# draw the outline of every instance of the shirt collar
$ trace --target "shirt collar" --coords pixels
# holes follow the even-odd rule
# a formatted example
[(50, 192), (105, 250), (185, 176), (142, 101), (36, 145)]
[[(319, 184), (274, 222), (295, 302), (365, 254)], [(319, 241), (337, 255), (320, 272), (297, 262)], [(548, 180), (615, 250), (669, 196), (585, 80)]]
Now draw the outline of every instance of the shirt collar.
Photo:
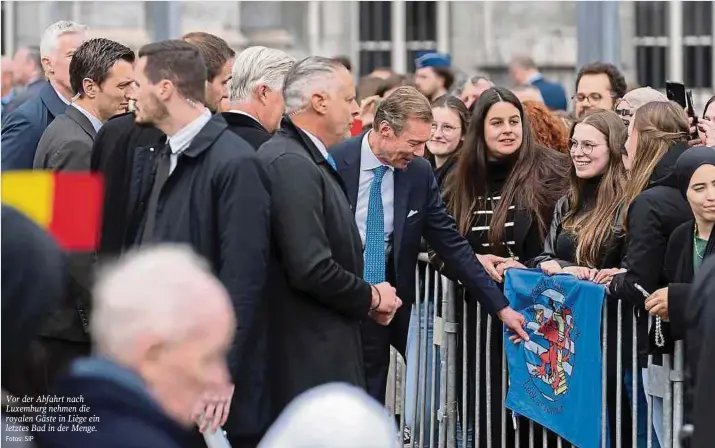
[(360, 167), (361, 171), (370, 171), (375, 169), (383, 165), (394, 171), (393, 167), (383, 163), (376, 157), (371, 148), (368, 137), (372, 131), (368, 131), (363, 137), (361, 147), (361, 158)]
[(100, 132), (99, 131), (103, 123), (99, 119), (76, 103), (72, 103), (71, 105), (82, 113), (86, 117), (87, 117), (96, 132)]
[(67, 105), (70, 105), (70, 101), (65, 98), (53, 85), (52, 87), (53, 89), (61, 101)]
[(304, 129), (301, 128), (301, 131), (305, 133), (308, 136), (318, 149), (326, 160), (328, 159), (328, 152), (326, 147), (324, 143), (315, 136), (309, 132)]
[(208, 108), (204, 108), (203, 112), (200, 116), (173, 135), (167, 139), (172, 153), (176, 155), (182, 152), (188, 148), (193, 140), (196, 136), (210, 120), (212, 115)]

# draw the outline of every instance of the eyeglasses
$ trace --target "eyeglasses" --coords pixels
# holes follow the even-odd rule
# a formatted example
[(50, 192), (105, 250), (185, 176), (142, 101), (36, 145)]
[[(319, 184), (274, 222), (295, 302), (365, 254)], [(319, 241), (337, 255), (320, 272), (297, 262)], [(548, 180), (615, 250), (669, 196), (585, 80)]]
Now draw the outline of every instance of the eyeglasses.
[(580, 142), (574, 139), (568, 139), (568, 147), (570, 152), (574, 152), (580, 145), (582, 152), (586, 155), (590, 155), (593, 151), (595, 147), (601, 146), (604, 144), (595, 144), (588, 142)]
[(445, 124), (432, 123), (431, 129), (433, 134), (435, 133), (441, 128), (443, 134), (446, 135), (452, 135), (462, 129), (460, 128), (462, 127), (456, 127), (449, 124), (443, 123)]
[(572, 96), (571, 99), (577, 103), (581, 103), (588, 100), (590, 104), (594, 104), (599, 102), (603, 99), (603, 95), (597, 92), (593, 92), (588, 94), (579, 93)]

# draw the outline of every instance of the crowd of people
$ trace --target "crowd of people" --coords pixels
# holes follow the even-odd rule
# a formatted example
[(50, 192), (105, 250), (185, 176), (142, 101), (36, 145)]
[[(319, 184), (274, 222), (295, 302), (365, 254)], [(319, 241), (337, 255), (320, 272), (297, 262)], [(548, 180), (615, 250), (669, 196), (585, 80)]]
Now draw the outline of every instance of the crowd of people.
[[(653, 401), (656, 438), (662, 440), (662, 402), (643, 393), (649, 377), (645, 356), (672, 353), (674, 340), (687, 340), (688, 391), (696, 390), (713, 364), (704, 341), (713, 330), (706, 292), (712, 285), (697, 277), (715, 267), (703, 262), (713, 251), (710, 238), (715, 215), (715, 96), (696, 117), (652, 87), (629, 90), (617, 66), (600, 61), (580, 67), (570, 102), (562, 85), (546, 80), (529, 57), (516, 57), (509, 66), (515, 85), (507, 89), (478, 74), (456, 83), (449, 56), (431, 52), (418, 55), (414, 77), (380, 67), (356, 84), (346, 58), (309, 57), (299, 61), (277, 49), (253, 46), (236, 53), (222, 38), (200, 31), (133, 50), (108, 38), (90, 38), (85, 25), (62, 20), (47, 28), (38, 47), (20, 49), (8, 66), (24, 89), (2, 90), (2, 170), (92, 171), (104, 176), (104, 208), (98, 250), (62, 254), (53, 241), (8, 206), (2, 209), (3, 398), (48, 395), (82, 397), (99, 419), (96, 432), (38, 432), (32, 435), (38, 446), (141, 446), (164, 447), (205, 446), (207, 436), (223, 429), (232, 447), (349, 446), (391, 446), (410, 441), (415, 422), (402, 435), (376, 402), (384, 405), (391, 345), (409, 360), (417, 342), (413, 336), (417, 255), (426, 250), (444, 275), (459, 281), (469, 300), (503, 323), (515, 344), (529, 339), (522, 315), (511, 308), (502, 291), (506, 269), (530, 267), (607, 285), (609, 297), (624, 300), (637, 322), (641, 370), (616, 376), (614, 350), (609, 351), (608, 384), (623, 380), (623, 399), (638, 404), (638, 422), (630, 422), (630, 405), (616, 416), (615, 387), (609, 396), (608, 417), (612, 445), (616, 420), (638, 427), (639, 446), (645, 446), (646, 398)], [(492, 434), (492, 444), (515, 445), (514, 425), (501, 423), (501, 400), (491, 400), (492, 418), (459, 415), (470, 436), (461, 445), (472, 446), (475, 432)], [(476, 373), (476, 351), (469, 349), (466, 398), (470, 409), (488, 379), (498, 391), (502, 381), (501, 365)], [(694, 446), (706, 446), (707, 400), (713, 396), (692, 394), (686, 402), (686, 419), (695, 423)], [(491, 330), (492, 353), (502, 353), (502, 327), (494, 324)], [(468, 348), (477, 343), (474, 313), (460, 324), (469, 328)], [(410, 369), (406, 382), (414, 381), (419, 369)], [(660, 323), (649, 329), (649, 315)], [(611, 306), (607, 321), (618, 318)]]

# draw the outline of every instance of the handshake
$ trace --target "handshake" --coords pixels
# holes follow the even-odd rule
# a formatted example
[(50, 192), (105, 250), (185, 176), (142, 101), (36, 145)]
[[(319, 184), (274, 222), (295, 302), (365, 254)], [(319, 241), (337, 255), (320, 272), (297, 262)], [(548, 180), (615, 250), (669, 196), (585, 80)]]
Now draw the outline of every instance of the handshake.
[(403, 303), (396, 294), (396, 289), (386, 282), (374, 285), (371, 285), (372, 296), (369, 316), (379, 324), (385, 326), (391, 322), (397, 310)]

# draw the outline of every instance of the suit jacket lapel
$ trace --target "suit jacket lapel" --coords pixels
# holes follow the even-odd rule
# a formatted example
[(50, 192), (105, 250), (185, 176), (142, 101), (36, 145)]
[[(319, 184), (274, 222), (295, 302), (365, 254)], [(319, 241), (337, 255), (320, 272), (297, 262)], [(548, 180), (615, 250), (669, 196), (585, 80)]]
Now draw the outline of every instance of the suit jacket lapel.
[(360, 169), (361, 143), (363, 141), (359, 138), (350, 148), (343, 158), (339, 156), (336, 159), (338, 169), (338, 173), (344, 182), (351, 209), (355, 214), (359, 187)]
[(65, 114), (74, 121), (94, 140), (96, 136), (96, 132), (93, 125), (87, 117), (75, 107), (70, 106), (66, 108)]
[(408, 210), (409, 197), (410, 191), (408, 173), (404, 170), (395, 169), (394, 174), (394, 225), (393, 234), (394, 252), (395, 258), (399, 254), (404, 227)]

